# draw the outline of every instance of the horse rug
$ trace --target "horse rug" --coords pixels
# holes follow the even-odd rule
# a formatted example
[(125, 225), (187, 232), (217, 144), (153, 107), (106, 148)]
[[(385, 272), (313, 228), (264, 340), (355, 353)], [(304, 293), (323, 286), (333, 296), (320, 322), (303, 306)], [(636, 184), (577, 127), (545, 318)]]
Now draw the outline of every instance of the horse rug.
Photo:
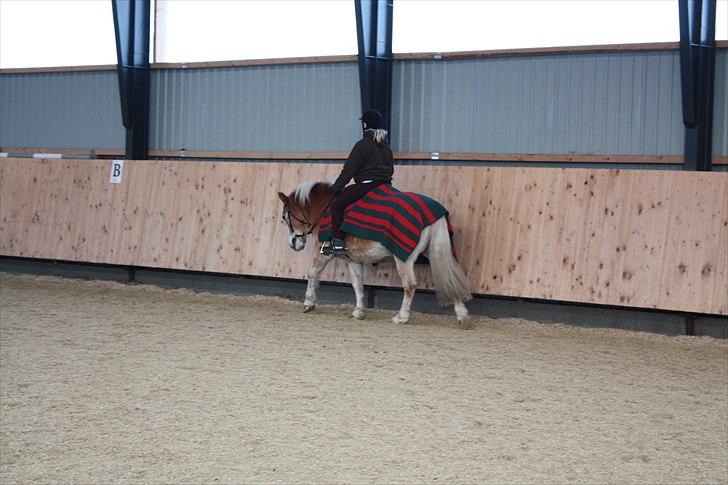
[[(406, 261), (417, 246), (422, 230), (444, 216), (448, 218), (448, 211), (438, 202), (426, 196), (409, 192), (402, 192), (389, 185), (383, 184), (373, 189), (362, 198), (347, 207), (341, 230), (347, 233), (362, 238), (379, 242), (395, 256), (402, 261)], [(329, 240), (333, 234), (331, 213), (328, 208), (322, 217), (318, 237), (321, 242)], [(449, 218), (447, 222), (451, 241), (453, 233)]]

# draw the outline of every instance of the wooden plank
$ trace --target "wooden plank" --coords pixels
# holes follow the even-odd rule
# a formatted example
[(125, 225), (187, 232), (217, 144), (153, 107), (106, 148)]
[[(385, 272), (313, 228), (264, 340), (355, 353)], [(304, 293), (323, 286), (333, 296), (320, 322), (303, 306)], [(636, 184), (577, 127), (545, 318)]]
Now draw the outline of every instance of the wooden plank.
[(0, 152), (15, 154), (22, 154), (47, 153), (73, 155), (81, 155), (90, 156), (92, 152), (92, 149), (84, 148), (53, 148), (31, 147), (0, 147)]
[(93, 65), (71, 66), (38, 67), (26, 68), (8, 68), (0, 69), (0, 74), (32, 74), (39, 73), (62, 72), (78, 72), (101, 71), (115, 71), (118, 67), (115, 65)]
[(93, 157), (94, 155), (99, 156), (124, 156), (125, 152), (124, 149), (100, 148), (69, 148), (47, 147), (0, 147), (0, 152), (3, 152), (13, 154), (43, 154), (50, 153), (55, 154), (88, 156)]
[[(629, 155), (609, 154), (599, 155), (577, 154), (541, 154), (507, 153), (449, 152), (439, 152), (437, 156), (439, 160), (456, 161), (499, 161), (503, 162), (584, 163), (652, 164), (683, 164), (683, 155)], [(284, 152), (262, 151), (205, 151), (183, 150), (150, 150), (149, 157), (172, 158), (276, 160), (345, 160), (349, 152)], [(0, 147), (0, 151), (11, 153), (60, 153), (69, 155), (124, 156), (124, 150), (103, 148), (96, 149)], [(431, 160), (432, 152), (394, 152), (395, 159), (404, 160)], [(717, 165), (728, 164), (728, 156), (713, 156), (713, 163)]]
[[(394, 61), (423, 60), (431, 60), (435, 57), (439, 60), (455, 60), (546, 55), (634, 52), (642, 52), (676, 50), (680, 47), (677, 42), (656, 43), (618, 44), (550, 47), (490, 50), (482, 51), (467, 51), (412, 53), (394, 53)], [(162, 63), (156, 62), (151, 65), (151, 69), (189, 69), (231, 67), (241, 67), (353, 62), (357, 61), (357, 55), (337, 55), (335, 56), (320, 56), (241, 60), (211, 61), (179, 63)], [(67, 66), (24, 68), (10, 68), (0, 69), (0, 74), (16, 74), (62, 72), (105, 71), (116, 70), (117, 65), (108, 65)], [(722, 49), (728, 48), (728, 41), (718, 40), (715, 48)]]
[(479, 161), (514, 161), (560, 163), (576, 162), (587, 163), (612, 163), (627, 164), (631, 163), (642, 164), (682, 164), (683, 159), (682, 155), (629, 155), (609, 154), (599, 155), (577, 154), (554, 154), (490, 153), (447, 152), (439, 154), (439, 159), (444, 160)]
[(663, 42), (659, 43), (619, 44), (544, 47), (474, 51), (460, 51), (417, 53), (395, 54), (395, 60), (431, 60), (435, 58), (445, 60), (479, 59), (503, 57), (516, 57), (542, 55), (583, 54), (662, 51), (679, 49), (679, 42)]
[[(396, 176), (398, 187), (434, 196), (450, 209), (459, 255), (477, 293), (541, 299), (728, 315), (728, 255), (728, 174), (673, 171), (477, 167), (473, 166), (398, 166)], [(287, 247), (287, 230), (281, 219), (277, 191), (290, 192), (301, 181), (334, 178), (341, 167), (337, 164), (305, 163), (252, 163), (148, 161), (125, 161), (123, 183), (109, 184), (110, 160), (34, 160), (9, 158), (0, 161), (0, 253), (5, 255), (304, 279), (313, 249), (296, 254)], [(388, 286), (400, 285), (394, 267), (388, 264), (366, 270), (366, 283)], [(324, 281), (349, 281), (345, 263), (337, 263), (323, 272)], [(418, 268), (418, 280), (426, 287), (432, 287), (428, 268)]]
[(319, 160), (332, 159), (343, 160), (348, 157), (349, 152), (284, 152), (262, 151), (203, 151), (181, 150), (151, 150), (148, 156), (168, 158), (174, 157), (185, 158), (201, 158), (208, 159), (212, 158), (266, 160), (272, 159), (277, 160)]
[(125, 156), (125, 149), (98, 148), (94, 150), (95, 155), (100, 156), (121, 156), (121, 157)]
[(287, 65), (315, 64), (332, 63), (348, 63), (357, 62), (357, 55), (334, 55), (332, 56), (320, 56), (277, 58), (254, 59), (244, 60), (208, 61), (180, 63), (156, 63), (152, 64), (152, 69), (188, 69), (211, 68), (240, 67), (266, 66)]
[[(442, 152), (438, 152), (437, 160), (460, 161), (488, 161), (564, 163), (575, 162), (587, 163), (652, 164), (681, 164), (683, 160), (682, 155), (628, 155), (610, 154), (598, 155), (576, 154), (540, 154), (506, 153)], [(153, 157), (205, 158), (242, 159), (265, 160), (269, 159), (284, 160), (343, 160), (347, 158), (349, 152), (271, 152), (249, 151), (200, 151), (152, 150), (149, 155)], [(395, 159), (404, 160), (429, 160), (433, 157), (431, 152), (394, 152)]]

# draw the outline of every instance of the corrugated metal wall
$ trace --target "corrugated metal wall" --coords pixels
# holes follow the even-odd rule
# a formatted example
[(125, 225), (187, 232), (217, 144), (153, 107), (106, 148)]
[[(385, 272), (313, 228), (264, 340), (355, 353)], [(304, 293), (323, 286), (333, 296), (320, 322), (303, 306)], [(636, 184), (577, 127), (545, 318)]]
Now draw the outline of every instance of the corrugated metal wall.
[(727, 156), (728, 154), (728, 49), (719, 49), (716, 54), (716, 71), (715, 75), (714, 108), (713, 154)]
[(634, 155), (649, 154), (681, 154), (683, 146), (683, 129), (681, 112), (679, 57), (675, 52), (638, 52), (618, 54), (563, 55), (536, 57), (496, 58), (479, 60), (400, 62), (394, 72), (393, 141), (400, 150), (459, 152), (616, 154)]
[(339, 64), (323, 64), (222, 68), (156, 70), (152, 72), (150, 149), (160, 150), (263, 151), (347, 151), (359, 133), (357, 118), (360, 110), (358, 71), (355, 63)]
[[(678, 52), (633, 52), (617, 54), (581, 54), (452, 61), (399, 61), (395, 63), (393, 102), (393, 147), (399, 151), (454, 152), (658, 155), (680, 155), (683, 145)], [(157, 150), (262, 151), (347, 151), (359, 134), (356, 118), (359, 108), (358, 70), (355, 63), (219, 68), (152, 70), (150, 149)], [(0, 75), (0, 146), (120, 148), (124, 146), (115, 71)], [(728, 156), (728, 50), (719, 50), (716, 65), (714, 154)]]
[(85, 148), (123, 148), (125, 143), (125, 130), (122, 124), (116, 71), (96, 71), (92, 72), (68, 72), (28, 74), (0, 74), (0, 146), (21, 147)]

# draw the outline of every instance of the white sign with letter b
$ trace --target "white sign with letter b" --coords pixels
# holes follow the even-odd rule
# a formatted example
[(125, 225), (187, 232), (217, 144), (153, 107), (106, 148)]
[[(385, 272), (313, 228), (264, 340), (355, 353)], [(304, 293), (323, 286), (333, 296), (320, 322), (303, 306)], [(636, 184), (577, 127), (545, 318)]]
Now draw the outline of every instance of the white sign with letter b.
[(111, 171), (109, 182), (112, 183), (121, 183), (123, 174), (123, 160), (112, 160)]

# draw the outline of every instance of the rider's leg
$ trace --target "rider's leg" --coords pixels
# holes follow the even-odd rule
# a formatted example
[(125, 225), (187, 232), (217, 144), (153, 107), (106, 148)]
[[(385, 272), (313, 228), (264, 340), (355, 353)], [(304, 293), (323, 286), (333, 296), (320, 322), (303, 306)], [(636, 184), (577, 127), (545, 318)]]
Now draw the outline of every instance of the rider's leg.
[(371, 183), (355, 184), (346, 187), (339, 196), (334, 199), (331, 205), (333, 239), (324, 248), (324, 252), (328, 254), (344, 254), (346, 249), (345, 246), (345, 234), (341, 229), (344, 220), (346, 208), (366, 195), (369, 191), (383, 182), (373, 182)]

